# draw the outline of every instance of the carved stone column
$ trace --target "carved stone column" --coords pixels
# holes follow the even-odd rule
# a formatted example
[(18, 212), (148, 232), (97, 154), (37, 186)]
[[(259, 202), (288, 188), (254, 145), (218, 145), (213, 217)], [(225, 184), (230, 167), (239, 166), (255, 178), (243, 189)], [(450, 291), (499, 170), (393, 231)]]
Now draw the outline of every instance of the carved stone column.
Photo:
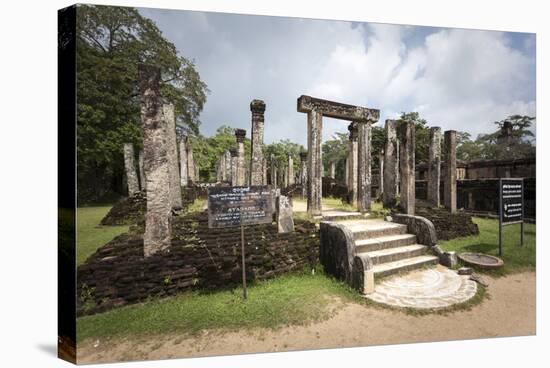
[(440, 203), (440, 195), (441, 151), (441, 127), (432, 127), (430, 130), (429, 155), (427, 186), (427, 199), (431, 204), (433, 206), (438, 207)]
[(242, 129), (235, 129), (235, 133), (237, 144), (237, 150), (238, 154), (237, 159), (237, 179), (236, 186), (242, 186), (246, 185), (245, 176), (246, 178), (245, 167), (245, 155), (244, 142), (246, 134), (246, 130)]
[(414, 215), (415, 211), (415, 127), (413, 122), (407, 121), (399, 123), (400, 153), (400, 176), (401, 180), (400, 195), (400, 207), (403, 212), (410, 215)]
[(302, 187), (302, 197), (306, 197), (307, 195), (307, 182), (308, 178), (307, 167), (307, 156), (308, 156), (307, 152), (300, 152), (301, 169), (300, 172), (301, 177), (300, 180)]
[(321, 201), (322, 197), (322, 130), (322, 114), (314, 110), (307, 113), (308, 119), (308, 169), (309, 181), (308, 179), (307, 208), (308, 214), (314, 216), (318, 216), (322, 214), (322, 205)]
[(287, 174), (288, 186), (290, 186), (294, 185), (295, 181), (294, 168), (293, 159), (291, 155), (292, 154), (288, 154), (288, 165), (287, 170), (288, 170)]
[(160, 68), (152, 66), (140, 64), (138, 68), (139, 72), (139, 87), (141, 99), (141, 113), (144, 141), (144, 167), (147, 180), (147, 202), (145, 218), (145, 231), (143, 239), (144, 245), (144, 256), (147, 257), (170, 247), (171, 243), (171, 223), (172, 219), (170, 197), (170, 185), (169, 166), (166, 139), (166, 124), (163, 118), (160, 90)]
[(237, 186), (238, 178), (237, 180), (238, 162), (238, 150), (235, 148), (233, 148), (229, 150), (231, 158), (231, 168), (230, 172), (231, 172), (230, 178), (231, 186)]
[(129, 143), (125, 143), (123, 146), (124, 159), (124, 163), (126, 174), (127, 183), (128, 191), (128, 196), (132, 196), (134, 193), (139, 192), (139, 187), (138, 176), (136, 170), (135, 159), (135, 155), (134, 151), (133, 144)]
[(349, 203), (354, 206), (357, 206), (358, 180), (358, 138), (359, 132), (358, 123), (353, 122), (348, 126), (349, 134), (349, 166), (348, 193)]
[(181, 137), (179, 141), (179, 146), (180, 168), (180, 180), (181, 186), (186, 187), (189, 185), (188, 167), (187, 146), (187, 137)]
[(388, 119), (385, 123), (386, 138), (384, 155), (383, 200), (384, 207), (389, 208), (394, 207), (396, 203), (397, 185), (397, 180), (399, 168), (397, 157), (397, 121)]
[(361, 212), (366, 212), (371, 210), (371, 186), (372, 182), (371, 171), (371, 122), (358, 123), (358, 173), (357, 202), (358, 210)]
[(250, 109), (252, 113), (251, 147), (250, 179), (250, 185), (263, 185), (263, 150), (262, 150), (264, 134), (264, 114), (266, 106), (263, 100), (253, 100), (250, 104)]
[(165, 104), (163, 107), (163, 117), (166, 123), (167, 130), (166, 135), (167, 152), (168, 158), (170, 181), (170, 198), (172, 209), (181, 209), (182, 207), (181, 182), (178, 161), (178, 152), (175, 125), (175, 116), (174, 105), (170, 104)]
[(456, 131), (452, 130), (444, 132), (444, 141), (446, 157), (445, 161), (446, 163), (445, 169), (444, 192), (444, 199), (445, 207), (449, 209), (451, 213), (455, 213), (457, 209), (457, 183), (456, 144)]

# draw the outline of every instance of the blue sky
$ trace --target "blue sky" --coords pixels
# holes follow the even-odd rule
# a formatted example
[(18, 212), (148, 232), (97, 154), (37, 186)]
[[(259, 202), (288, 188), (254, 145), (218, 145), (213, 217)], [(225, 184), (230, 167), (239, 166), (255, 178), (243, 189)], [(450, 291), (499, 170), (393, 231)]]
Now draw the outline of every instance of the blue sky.
[[(266, 101), (265, 125), (265, 141), (269, 143), (287, 138), (305, 145), (307, 140), (306, 115), (296, 112), (296, 99), (302, 94), (379, 109), (381, 113), (380, 125), (388, 118), (395, 118), (403, 111), (417, 111), (433, 126), (470, 132), (473, 136), (494, 131), (494, 122), (513, 114), (535, 115), (535, 34), (322, 20), (152, 9), (140, 9), (141, 13), (154, 21), (168, 39), (175, 44), (181, 54), (195, 61), (199, 73), (211, 91), (201, 117), (201, 132), (208, 137), (224, 124), (245, 129), (250, 137), (250, 100), (257, 98)], [(347, 122), (324, 118), (323, 139), (329, 139), (336, 131), (347, 132)]]

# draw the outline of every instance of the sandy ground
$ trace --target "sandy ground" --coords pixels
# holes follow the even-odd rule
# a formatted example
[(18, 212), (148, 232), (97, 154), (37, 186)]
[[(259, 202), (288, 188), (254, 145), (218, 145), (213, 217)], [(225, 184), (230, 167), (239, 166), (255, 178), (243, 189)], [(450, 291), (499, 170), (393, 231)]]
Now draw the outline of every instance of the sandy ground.
[(489, 297), (469, 311), (459, 311), (446, 314), (408, 315), (403, 312), (354, 304), (346, 304), (332, 319), (306, 326), (285, 327), (276, 330), (260, 329), (231, 332), (207, 331), (195, 337), (174, 334), (132, 339), (112, 339), (108, 341), (87, 340), (78, 346), (78, 363), (96, 363), (131, 360), (139, 360), (238, 354), (243, 353), (288, 351), (295, 350), (350, 347), (389, 344), (510, 336), (532, 335), (536, 333), (536, 297), (535, 272), (526, 272), (496, 279), (485, 277), (489, 284), (488, 291)]

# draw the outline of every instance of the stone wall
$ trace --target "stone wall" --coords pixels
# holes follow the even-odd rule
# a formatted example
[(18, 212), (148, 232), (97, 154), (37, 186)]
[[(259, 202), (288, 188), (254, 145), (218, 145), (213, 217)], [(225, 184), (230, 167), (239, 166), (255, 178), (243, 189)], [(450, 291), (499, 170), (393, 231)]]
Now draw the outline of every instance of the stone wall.
[[(206, 212), (173, 218), (173, 241), (168, 252), (159, 252), (147, 258), (143, 258), (143, 229), (137, 225), (130, 233), (119, 236), (101, 248), (77, 269), (78, 301), (78, 315), (98, 313), (119, 306), (140, 302), (152, 297), (161, 297), (195, 289), (217, 289), (237, 286), (241, 284), (241, 247), (240, 228), (208, 229), (207, 217)], [(313, 223), (297, 220), (294, 232), (278, 234), (276, 224), (267, 224), (245, 227), (247, 277), (248, 281), (267, 279), (290, 271), (302, 269), (307, 266), (314, 266), (318, 260), (319, 239), (318, 231)]]
[[(498, 215), (498, 183), (499, 179), (481, 179), (473, 180), (465, 179), (463, 180), (457, 180), (457, 208), (471, 213), (487, 214)], [(525, 191), (524, 195), (525, 205), (525, 217), (531, 219), (536, 219), (536, 178), (524, 178)], [(427, 183), (425, 180), (416, 180), (416, 199), (427, 200), (427, 193), (426, 189)], [(441, 184), (440, 193), (444, 189)]]

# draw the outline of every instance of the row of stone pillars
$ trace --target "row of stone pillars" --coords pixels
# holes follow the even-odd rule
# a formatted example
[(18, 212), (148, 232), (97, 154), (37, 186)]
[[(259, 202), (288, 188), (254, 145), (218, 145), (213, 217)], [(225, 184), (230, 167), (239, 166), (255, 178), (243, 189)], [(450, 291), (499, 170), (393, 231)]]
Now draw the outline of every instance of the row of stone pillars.
[[(386, 132), (386, 141), (384, 155), (380, 160), (380, 182), (384, 207), (394, 207), (397, 203), (397, 193), (399, 193), (399, 206), (403, 212), (413, 215), (415, 210), (415, 127), (413, 122), (399, 122), (395, 120), (386, 120), (385, 128)], [(441, 128), (433, 126), (430, 130), (427, 195), (428, 202), (435, 207), (440, 206), (441, 154)], [(452, 213), (456, 212), (456, 131), (451, 130), (445, 132), (444, 139), (446, 171), (444, 178), (444, 195), (445, 205)]]

